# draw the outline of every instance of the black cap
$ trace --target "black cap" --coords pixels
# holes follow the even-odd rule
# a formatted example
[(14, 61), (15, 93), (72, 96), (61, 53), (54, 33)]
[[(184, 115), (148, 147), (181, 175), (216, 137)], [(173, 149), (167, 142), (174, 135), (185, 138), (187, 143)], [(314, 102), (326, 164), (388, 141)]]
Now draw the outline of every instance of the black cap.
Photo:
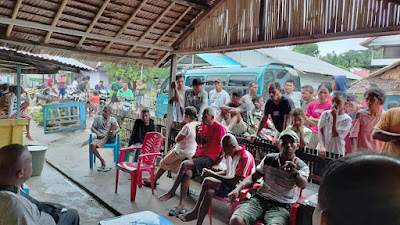
[(192, 86), (197, 85), (203, 85), (204, 83), (204, 82), (201, 78), (197, 77), (195, 78), (194, 78), (192, 82)]

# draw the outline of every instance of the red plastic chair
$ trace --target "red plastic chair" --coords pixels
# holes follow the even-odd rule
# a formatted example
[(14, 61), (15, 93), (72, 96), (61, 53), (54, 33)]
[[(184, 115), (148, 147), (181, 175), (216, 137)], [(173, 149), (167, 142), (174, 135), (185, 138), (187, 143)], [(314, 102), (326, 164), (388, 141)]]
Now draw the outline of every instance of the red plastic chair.
[[(230, 204), (231, 216), (241, 201), (245, 199), (248, 193), (252, 190), (258, 189), (260, 186), (257, 182), (252, 188), (248, 188), (241, 190), (239, 194), (239, 198), (237, 198), (233, 204)], [(213, 198), (223, 202), (229, 204), (230, 202), (228, 197), (224, 197), (214, 196)], [(213, 211), (212, 202), (211, 200), (208, 213), (209, 217), (210, 225), (212, 225), (212, 213)]]
[[(119, 170), (129, 173), (131, 176), (131, 201), (135, 201), (137, 186), (142, 187), (142, 174), (144, 170), (150, 173), (151, 181), (152, 194), (154, 194), (154, 181), (155, 161), (157, 156), (161, 155), (160, 151), (165, 138), (163, 135), (157, 132), (150, 132), (146, 134), (142, 147), (125, 148), (120, 150), (119, 160), (117, 165), (116, 176), (115, 193), (117, 193), (119, 174)], [(142, 154), (138, 156), (139, 158), (138, 162), (124, 162), (125, 151), (131, 151), (133, 150), (142, 150)]]

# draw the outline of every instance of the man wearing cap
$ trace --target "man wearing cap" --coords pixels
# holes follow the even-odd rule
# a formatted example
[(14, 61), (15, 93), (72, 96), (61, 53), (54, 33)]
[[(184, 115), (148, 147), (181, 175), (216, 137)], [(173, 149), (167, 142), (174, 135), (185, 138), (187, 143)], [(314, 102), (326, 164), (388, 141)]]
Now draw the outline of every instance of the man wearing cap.
[(228, 195), (232, 203), (239, 195), (239, 192), (244, 188), (252, 187), (255, 182), (262, 177), (263, 181), (260, 187), (254, 196), (241, 202), (233, 214), (230, 220), (230, 225), (254, 224), (257, 220), (261, 220), (265, 224), (273, 224), (284, 225), (288, 224), (289, 218), (289, 212), (291, 205), (297, 201), (300, 195), (300, 190), (306, 188), (309, 172), (309, 167), (300, 159), (295, 156), (295, 152), (299, 145), (299, 139), (296, 133), (292, 130), (285, 130), (280, 134), (278, 147), (281, 153), (274, 153), (266, 155), (265, 157), (257, 167), (255, 172), (250, 176), (245, 179)]
[(192, 89), (187, 89), (185, 92), (185, 99), (184, 103), (185, 108), (188, 106), (193, 106), (197, 109), (198, 113), (198, 118), (202, 118), (202, 115), (204, 110), (208, 105), (208, 96), (207, 92), (203, 90), (203, 87), (204, 81), (200, 78), (197, 77), (193, 79), (192, 84)]
[(210, 91), (209, 95), (211, 102), (211, 106), (212, 106), (216, 109), (217, 115), (216, 113), (217, 118), (219, 116), (221, 112), (220, 107), (229, 103), (230, 99), (230, 97), (228, 93), (224, 90), (223, 89), (224, 84), (221, 78), (219, 77), (217, 77), (214, 81), (214, 85), (215, 89)]

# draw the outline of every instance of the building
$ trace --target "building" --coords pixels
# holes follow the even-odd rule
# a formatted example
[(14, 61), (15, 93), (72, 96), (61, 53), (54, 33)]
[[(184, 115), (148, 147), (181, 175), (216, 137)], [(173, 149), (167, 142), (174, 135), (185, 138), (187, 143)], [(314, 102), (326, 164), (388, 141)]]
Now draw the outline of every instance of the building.
[(360, 44), (360, 45), (372, 50), (376, 51), (383, 50), (383, 58), (377, 59), (372, 58), (370, 66), (363, 66), (369, 69), (374, 72), (382, 68), (393, 64), (400, 60), (400, 35), (393, 35), (391, 36), (386, 36), (376, 37), (370, 38)]
[(225, 53), (227, 56), (243, 65), (248, 67), (264, 65), (271, 63), (282, 63), (292, 65), (293, 67), (301, 72), (301, 85), (312, 85), (315, 89), (319, 86), (321, 82), (331, 82), (334, 75), (345, 75), (348, 79), (348, 85), (362, 77), (355, 74), (328, 63), (317, 58), (299, 53), (289, 50), (278, 48), (271, 48), (269, 49), (263, 49)]
[(391, 101), (400, 101), (400, 61), (399, 61), (383, 68), (373, 73), (367, 77), (354, 82), (348, 91), (353, 94), (362, 95), (365, 91), (368, 85), (372, 83), (378, 85), (379, 88), (383, 89), (386, 93), (387, 99), (384, 105), (384, 109), (387, 110), (387, 104)]

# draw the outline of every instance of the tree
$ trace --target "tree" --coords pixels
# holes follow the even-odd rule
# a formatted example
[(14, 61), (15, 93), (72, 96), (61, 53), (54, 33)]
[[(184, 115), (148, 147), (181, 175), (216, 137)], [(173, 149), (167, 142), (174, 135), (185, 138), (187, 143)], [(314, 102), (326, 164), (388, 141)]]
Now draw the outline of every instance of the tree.
[[(116, 79), (119, 75), (124, 81), (130, 82), (134, 82), (140, 79), (141, 75), (141, 67), (139, 66), (134, 66), (118, 65), (111, 63), (107, 63), (103, 66), (106, 70), (107, 75), (110, 77), (111, 81), (116, 81)], [(145, 83), (148, 83), (153, 82), (153, 78), (157, 77), (160, 78), (164, 78), (168, 76), (169, 74), (169, 70), (164, 68), (155, 68), (143, 67), (143, 79)]]
[[(358, 67), (362, 67), (365, 65), (370, 65), (371, 63), (371, 58), (373, 53), (372, 50), (367, 49), (369, 50), (351, 50), (347, 52), (337, 55), (335, 52), (329, 53), (325, 56), (320, 57), (320, 59), (331, 64), (339, 67), (349, 71), (351, 68)], [(379, 57), (380, 53), (377, 53), (376, 56)]]
[(314, 44), (307, 44), (294, 46), (292, 49), (292, 51), (308, 55), (313, 57), (317, 57), (318, 56), (320, 52), (316, 43), (312, 43)]

